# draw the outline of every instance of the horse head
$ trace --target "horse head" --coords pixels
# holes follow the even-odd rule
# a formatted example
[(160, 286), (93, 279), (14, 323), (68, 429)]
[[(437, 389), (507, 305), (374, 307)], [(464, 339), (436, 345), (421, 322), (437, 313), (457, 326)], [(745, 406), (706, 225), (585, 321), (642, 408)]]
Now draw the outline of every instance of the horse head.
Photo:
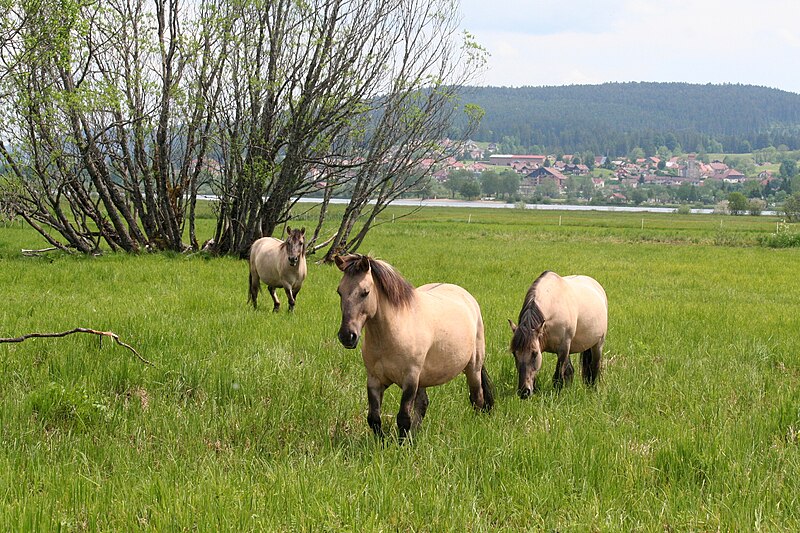
[(511, 344), (511, 350), (514, 356), (519, 378), (518, 383), (518, 394), (521, 399), (528, 399), (536, 389), (536, 376), (541, 367), (542, 362), (541, 347), (541, 337), (544, 327), (544, 322), (537, 307), (529, 313), (523, 312), (520, 317), (520, 322), (519, 326), (508, 320), (510, 326), (513, 333)]
[(287, 237), (284, 244), (290, 266), (295, 267), (299, 264), (301, 258), (305, 253), (305, 240), (304, 238), (305, 228), (297, 229), (293, 229), (287, 226)]
[(372, 276), (369, 257), (358, 254), (351, 254), (346, 256), (335, 256), (335, 263), (344, 275), (337, 289), (340, 299), (342, 318), (341, 324), (338, 334), (338, 338), (344, 347), (350, 349), (356, 348), (360, 334), (365, 322), (377, 312), (377, 297), (375, 284)]

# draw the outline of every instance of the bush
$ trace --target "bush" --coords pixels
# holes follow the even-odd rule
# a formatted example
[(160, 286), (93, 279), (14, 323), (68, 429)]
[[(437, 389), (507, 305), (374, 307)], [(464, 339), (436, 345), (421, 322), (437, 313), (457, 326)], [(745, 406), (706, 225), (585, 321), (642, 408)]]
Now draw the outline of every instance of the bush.
[(739, 215), (744, 214), (748, 207), (748, 202), (746, 197), (740, 192), (731, 192), (728, 196), (728, 209), (731, 215)]
[(792, 222), (796, 222), (800, 221), (800, 192), (796, 192), (791, 196), (786, 199), (782, 207), (782, 209), (785, 214), (788, 221)]
[(783, 248), (800, 247), (800, 232), (794, 232), (789, 224), (785, 223), (779, 223), (775, 233), (765, 236), (759, 236), (757, 240), (761, 246), (773, 248)]
[(749, 214), (753, 216), (757, 216), (761, 215), (763, 211), (766, 206), (766, 203), (763, 199), (756, 198), (749, 200), (748, 205), (748, 210)]
[(678, 214), (685, 215), (691, 214), (691, 207), (687, 204), (682, 204), (674, 211)]

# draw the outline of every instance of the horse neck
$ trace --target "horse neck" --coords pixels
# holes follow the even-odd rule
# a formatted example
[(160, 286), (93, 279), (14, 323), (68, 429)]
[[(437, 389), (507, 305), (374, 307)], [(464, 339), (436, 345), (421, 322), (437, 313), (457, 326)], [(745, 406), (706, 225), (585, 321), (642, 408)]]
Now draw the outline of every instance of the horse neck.
[(414, 299), (406, 306), (396, 306), (389, 302), (383, 293), (378, 295), (378, 301), (376, 313), (365, 321), (364, 327), (368, 334), (379, 336), (385, 338), (396, 337), (408, 322), (408, 317), (417, 303), (415, 294)]

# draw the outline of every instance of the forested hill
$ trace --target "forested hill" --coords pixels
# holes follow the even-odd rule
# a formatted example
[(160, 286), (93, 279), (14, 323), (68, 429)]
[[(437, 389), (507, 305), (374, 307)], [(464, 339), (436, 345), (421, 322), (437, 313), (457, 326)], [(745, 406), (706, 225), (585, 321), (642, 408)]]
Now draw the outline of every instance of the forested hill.
[(503, 149), (576, 152), (590, 150), (597, 154), (624, 155), (637, 146), (652, 153), (659, 147), (679, 143), (684, 151), (742, 152), (784, 144), (791, 149), (800, 149), (800, 94), (751, 85), (704, 85), (681, 83), (609, 83), (600, 85), (579, 85), (555, 87), (465, 87), (464, 101), (477, 104), (485, 110), (485, 116), (474, 140), (503, 143)]

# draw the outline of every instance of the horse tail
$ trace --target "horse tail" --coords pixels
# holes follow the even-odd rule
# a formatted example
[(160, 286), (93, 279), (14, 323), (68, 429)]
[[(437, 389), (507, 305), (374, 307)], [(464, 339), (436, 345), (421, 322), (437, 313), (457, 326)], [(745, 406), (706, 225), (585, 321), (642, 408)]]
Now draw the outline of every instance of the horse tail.
[(591, 348), (582, 352), (581, 360), (582, 366), (582, 373), (583, 379), (586, 384), (591, 386), (595, 385), (600, 373), (600, 358), (595, 358)]
[(487, 412), (491, 410), (494, 404), (494, 387), (484, 366), (482, 366), (481, 371), (481, 385), (483, 393), (484, 399), (484, 407), (483, 409)]
[(591, 369), (592, 353), (591, 349), (584, 350), (581, 355), (582, 370), (582, 374), (586, 379), (591, 373)]

